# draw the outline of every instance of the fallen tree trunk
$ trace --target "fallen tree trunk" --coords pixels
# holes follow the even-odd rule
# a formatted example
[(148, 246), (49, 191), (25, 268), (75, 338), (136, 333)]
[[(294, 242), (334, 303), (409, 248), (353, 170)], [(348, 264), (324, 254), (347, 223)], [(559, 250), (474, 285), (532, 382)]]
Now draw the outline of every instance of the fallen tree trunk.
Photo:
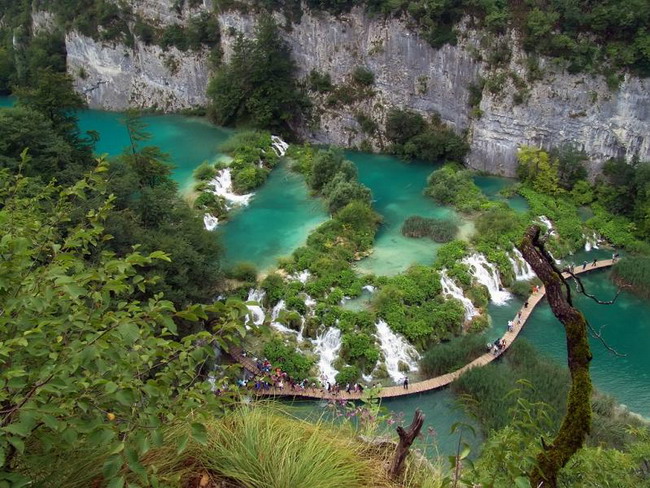
[(553, 313), (564, 326), (566, 335), (568, 363), (571, 376), (571, 386), (568, 394), (567, 411), (557, 435), (550, 445), (543, 444), (543, 450), (537, 457), (537, 464), (528, 475), (533, 488), (556, 488), (559, 471), (564, 467), (574, 453), (582, 447), (591, 427), (591, 401), (592, 387), (589, 370), (589, 364), (592, 358), (588, 337), (588, 324), (583, 314), (573, 306), (570, 287), (555, 264), (551, 255), (545, 250), (538, 226), (530, 226), (518, 247), (524, 257), (546, 288), (546, 296)]

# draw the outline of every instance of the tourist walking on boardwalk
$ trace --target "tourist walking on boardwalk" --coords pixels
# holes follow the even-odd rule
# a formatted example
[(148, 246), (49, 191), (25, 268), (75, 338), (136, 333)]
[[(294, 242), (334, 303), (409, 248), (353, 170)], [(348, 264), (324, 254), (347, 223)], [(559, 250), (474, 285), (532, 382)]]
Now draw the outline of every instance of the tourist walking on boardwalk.
[(592, 263), (592, 267), (596, 267), (597, 263), (597, 258), (594, 258), (593, 262)]
[(403, 382), (403, 387), (404, 389), (408, 389), (409, 381), (408, 377), (405, 376)]
[(585, 270), (588, 263), (586, 260), (583, 262), (583, 266), (582, 269)]

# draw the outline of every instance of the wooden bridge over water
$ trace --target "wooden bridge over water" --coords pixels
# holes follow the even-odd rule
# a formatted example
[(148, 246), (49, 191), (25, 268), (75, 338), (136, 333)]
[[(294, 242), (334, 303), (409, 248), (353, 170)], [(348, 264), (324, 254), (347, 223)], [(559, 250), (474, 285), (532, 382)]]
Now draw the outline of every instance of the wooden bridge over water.
[[(397, 386), (383, 387), (377, 396), (381, 398), (390, 398), (415, 394), (438, 389), (447, 386), (458, 378), (465, 372), (472, 368), (485, 366), (495, 360), (509, 348), (517, 337), (536, 306), (545, 296), (545, 287), (540, 287), (539, 291), (530, 295), (527, 301), (528, 305), (521, 308), (518, 313), (513, 319), (513, 330), (505, 332), (502, 337), (506, 342), (506, 346), (496, 354), (488, 352), (455, 371), (440, 376), (409, 384), (408, 390), (401, 385)], [(288, 385), (282, 389), (272, 387), (268, 390), (255, 391), (259, 396), (288, 396), (315, 399), (338, 400), (357, 400), (363, 397), (361, 393), (348, 393), (341, 391), (335, 395), (320, 388), (309, 388), (302, 390), (292, 390)], [(231, 352), (231, 356), (246, 369), (254, 374), (261, 374), (255, 362), (237, 350)], [(582, 265), (576, 266), (574, 273), (580, 274), (612, 266), (613, 261), (610, 259), (597, 261), (595, 265), (588, 263), (584, 269)], [(570, 277), (565, 272), (564, 277)]]

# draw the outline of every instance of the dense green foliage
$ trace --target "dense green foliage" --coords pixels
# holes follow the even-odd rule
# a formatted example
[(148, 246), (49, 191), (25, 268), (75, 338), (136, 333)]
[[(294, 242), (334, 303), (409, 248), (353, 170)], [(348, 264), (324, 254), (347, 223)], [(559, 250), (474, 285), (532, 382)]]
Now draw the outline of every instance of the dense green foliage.
[(208, 88), (208, 94), (212, 102), (210, 112), (213, 119), (220, 125), (242, 125), (287, 132), (289, 125), (305, 108), (304, 98), (297, 88), (294, 78), (296, 67), (290, 53), (290, 49), (284, 40), (280, 37), (277, 26), (271, 17), (263, 17), (258, 24), (254, 39), (246, 39), (240, 36), (235, 43), (230, 63), (218, 69)]
[(423, 356), (420, 361), (420, 367), (422, 372), (428, 377), (433, 377), (445, 374), (456, 370), (464, 366), (486, 352), (486, 345), (487, 341), (485, 337), (481, 335), (465, 335), (446, 342), (430, 347)]
[[(569, 146), (548, 153), (538, 148), (522, 147), (519, 154), (520, 162), (518, 172), (527, 184), (518, 190), (528, 201), (534, 215), (545, 215), (553, 221), (560, 238), (552, 239), (549, 245), (553, 252), (564, 255), (581, 247), (584, 242), (583, 234), (590, 234), (595, 231), (616, 246), (623, 246), (634, 251), (649, 253), (650, 249), (646, 241), (650, 234), (647, 210), (650, 206), (650, 163), (635, 161), (628, 163), (621, 159), (613, 159), (604, 164), (603, 173), (592, 186), (585, 178), (584, 154)], [(583, 225), (577, 207), (590, 204), (592, 216)]]
[(414, 266), (402, 274), (388, 278), (382, 278), (380, 282), (381, 286), (373, 300), (373, 307), (379, 317), (385, 320), (392, 329), (402, 334), (414, 345), (420, 349), (425, 349), (429, 345), (452, 337), (460, 333), (464, 317), (464, 309), (458, 301), (451, 299), (445, 300), (441, 295), (440, 277), (437, 271), (430, 267), (422, 266)]
[(469, 212), (479, 210), (488, 206), (489, 202), (482, 192), (473, 181), (471, 172), (452, 164), (448, 164), (430, 174), (427, 183), (426, 194), (430, 196), (439, 204), (453, 206), (462, 212)]
[(266, 343), (263, 350), (265, 356), (271, 363), (275, 367), (279, 367), (293, 379), (299, 381), (310, 377), (310, 368), (314, 365), (314, 361), (295, 351), (295, 349), (285, 344), (280, 339), (273, 339)]
[(634, 291), (646, 297), (650, 296), (650, 256), (631, 256), (620, 259), (613, 268), (611, 276), (616, 282), (623, 286), (629, 287)]
[(461, 162), (470, 148), (463, 138), (444, 125), (438, 117), (433, 117), (431, 121), (427, 121), (418, 113), (407, 110), (391, 109), (388, 114), (386, 124), (386, 137), (391, 143), (388, 149), (392, 153), (403, 159), (417, 159), (434, 162), (447, 160)]
[[(141, 298), (148, 298), (159, 292), (166, 292), (166, 298), (173, 301), (176, 306), (183, 307), (193, 302), (205, 302), (213, 296), (221, 279), (219, 259), (220, 247), (214, 236), (204, 230), (202, 221), (177, 194), (176, 185), (170, 177), (171, 168), (167, 157), (154, 147), (142, 145), (149, 137), (144, 126), (135, 114), (129, 114), (125, 120), (131, 141), (128, 152), (110, 162), (108, 171), (107, 194), (114, 194), (113, 208), (103, 224), (112, 238), (104, 241), (97, 248), (122, 256), (132, 251), (133, 245), (140, 245), (140, 251), (146, 253), (161, 250), (173, 257), (171, 261), (153, 261), (143, 272), (147, 277), (158, 276), (158, 281), (141, 292)], [(78, 133), (74, 108), (80, 103), (67, 76), (49, 72), (35, 83), (34, 87), (20, 92), (19, 107), (0, 109), (0, 133), (4, 136), (0, 145), (0, 167), (32, 177), (43, 186), (54, 178), (62, 184), (71, 184), (95, 164), (91, 151), (96, 133), (83, 138)], [(84, 212), (93, 206), (99, 206), (107, 197), (97, 194), (85, 205), (80, 205), (72, 215), (73, 220), (81, 218)], [(29, 158), (23, 160), (20, 155), (24, 148), (28, 150)]]
[(309, 166), (301, 168), (306, 176), (310, 188), (319, 193), (326, 199), (329, 211), (333, 214), (353, 201), (357, 201), (369, 205), (372, 197), (369, 189), (357, 181), (357, 170), (353, 163), (344, 159), (342, 151), (335, 149), (319, 150), (313, 157)]
[(416, 238), (428, 237), (436, 242), (443, 243), (453, 240), (458, 231), (458, 227), (453, 221), (440, 219), (426, 218), (418, 216), (411, 216), (406, 219), (402, 225), (401, 232), (404, 236)]
[(232, 174), (233, 189), (238, 193), (246, 193), (259, 187), (265, 182), (270, 172), (278, 163), (279, 159), (272, 146), (271, 134), (267, 132), (255, 131), (243, 131), (236, 134), (221, 146), (220, 150), (232, 157), (232, 161), (228, 164)]
[[(200, 371), (214, 355), (213, 346), (227, 347), (245, 331), (238, 322), (246, 309), (240, 304), (194, 305), (179, 311), (159, 293), (145, 301), (137, 298), (156, 283), (148, 274), (157, 261), (170, 261), (169, 254), (157, 251), (151, 253), (131, 250), (120, 257), (102, 248), (109, 237), (104, 228), (115, 198), (110, 197), (94, 206), (97, 194), (107, 194), (107, 165), (101, 161), (95, 172), (69, 187), (43, 186), (37, 181), (0, 170), (0, 222), (3, 229), (0, 298), (0, 382), (3, 386), (0, 397), (3, 408), (0, 414), (0, 483), (23, 486), (27, 478), (47, 476), (47, 470), (23, 471), (31, 460), (49, 459), (48, 465), (59, 458), (101, 446), (111, 453), (104, 465), (104, 478), (116, 481), (131, 471), (146, 485), (155, 474), (140, 463), (150, 446), (162, 443), (160, 427), (165, 423), (191, 416), (197, 433), (202, 430), (201, 420), (222, 408), (224, 401), (212, 394), (212, 385), (201, 377)], [(191, 321), (211, 330), (177, 340), (176, 321)], [(221, 384), (220, 372), (216, 372), (216, 384)], [(79, 208), (85, 209), (81, 215), (75, 216)]]

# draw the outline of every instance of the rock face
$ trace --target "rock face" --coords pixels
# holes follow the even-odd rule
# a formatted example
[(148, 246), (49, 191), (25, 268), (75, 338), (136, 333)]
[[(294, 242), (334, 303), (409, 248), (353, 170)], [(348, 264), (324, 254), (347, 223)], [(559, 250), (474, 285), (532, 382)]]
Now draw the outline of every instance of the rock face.
[[(471, 147), (467, 162), (471, 167), (502, 175), (514, 175), (517, 148), (523, 144), (551, 147), (570, 142), (583, 148), (593, 159), (592, 174), (610, 157), (650, 159), (650, 81), (626, 76), (617, 91), (611, 91), (602, 78), (568, 74), (542, 60), (543, 79), (529, 85), (527, 100), (518, 104), (513, 101), (514, 85), (506, 75), (499, 93), (495, 94), (485, 89), (480, 105), (480, 117), (469, 108), (470, 85), (491, 74), (477, 55), (480, 51), (479, 33), (466, 29), (458, 45), (433, 49), (408, 26), (406, 18), (373, 18), (357, 7), (352, 12), (335, 17), (325, 13), (306, 12), (284, 32), (303, 78), (312, 70), (330, 74), (333, 82), (340, 86), (348, 86), (354, 68), (363, 67), (375, 73), (374, 93), (345, 106), (325, 103), (326, 96), (314, 94), (315, 118), (299, 129), (308, 140), (350, 146), (366, 144), (381, 150), (384, 142), (379, 135), (364, 134), (356, 119), (361, 112), (382, 127), (389, 109), (393, 107), (413, 109), (429, 117), (435, 113), (458, 132), (467, 131)], [(88, 99), (91, 106), (118, 110), (131, 106), (156, 108), (170, 111), (206, 103), (205, 90), (208, 80), (207, 53), (181, 53), (174, 49), (164, 52), (159, 47), (143, 45), (137, 41), (133, 49), (120, 45), (105, 45), (71, 32), (66, 37), (70, 73), (77, 77), (77, 87)], [(174, 12), (172, 0), (137, 0), (133, 9), (159, 26), (185, 21), (192, 15), (209, 7), (207, 0), (192, 11)], [(219, 13), (223, 53), (228, 61), (237, 34), (252, 35), (256, 21), (256, 14), (231, 11)], [(525, 79), (525, 55), (519, 48), (514, 35), (510, 34), (513, 55), (507, 70)], [(278, 25), (287, 25), (287, 20), (277, 13)], [(85, 80), (78, 76), (85, 72)]]
[(208, 52), (181, 52), (174, 48), (163, 51), (159, 46), (147, 46), (137, 40), (132, 49), (120, 44), (102, 43), (74, 32), (69, 32), (65, 39), (67, 54), (68, 72), (75, 77), (75, 85), (78, 91), (85, 96), (90, 107), (112, 110), (123, 110), (130, 107), (151, 108), (166, 111), (172, 111), (204, 105), (208, 102), (205, 93), (210, 71), (207, 62)]
[(517, 166), (516, 153), (518, 146), (525, 144), (548, 148), (569, 143), (583, 149), (591, 156), (590, 174), (598, 173), (606, 160), (615, 157), (650, 159), (650, 81), (627, 76), (616, 91), (611, 91), (603, 78), (583, 75), (570, 75), (547, 68), (545, 78), (531, 86), (529, 101), (523, 104), (515, 104), (509, 94), (514, 92), (514, 87), (507, 84), (504, 88), (505, 96), (495, 96), (485, 92), (480, 107), (483, 113), (482, 117), (472, 123), (471, 152), (467, 160), (471, 167), (497, 174), (514, 175)]
[[(320, 127), (305, 130), (305, 136), (314, 141), (354, 147), (369, 136), (362, 134), (354, 113), (363, 112), (383, 125), (386, 113), (392, 107), (409, 108), (428, 116), (435, 112), (446, 122), (459, 131), (467, 129), (470, 123), (468, 105), (469, 98), (468, 85), (478, 78), (479, 66), (466, 51), (459, 47), (446, 46), (436, 51), (410, 30), (402, 19), (371, 18), (360, 9), (354, 9), (352, 13), (336, 17), (326, 14), (303, 14), (300, 23), (294, 24), (286, 36), (302, 77), (307, 76), (311, 70), (330, 74), (334, 84), (348, 84), (352, 73), (357, 66), (367, 68), (375, 74), (374, 90), (376, 95), (343, 108), (324, 108), (320, 99)], [(229, 56), (232, 37), (228, 32), (241, 32), (250, 35), (254, 25), (254, 19), (234, 11), (220, 15), (225, 57)]]

